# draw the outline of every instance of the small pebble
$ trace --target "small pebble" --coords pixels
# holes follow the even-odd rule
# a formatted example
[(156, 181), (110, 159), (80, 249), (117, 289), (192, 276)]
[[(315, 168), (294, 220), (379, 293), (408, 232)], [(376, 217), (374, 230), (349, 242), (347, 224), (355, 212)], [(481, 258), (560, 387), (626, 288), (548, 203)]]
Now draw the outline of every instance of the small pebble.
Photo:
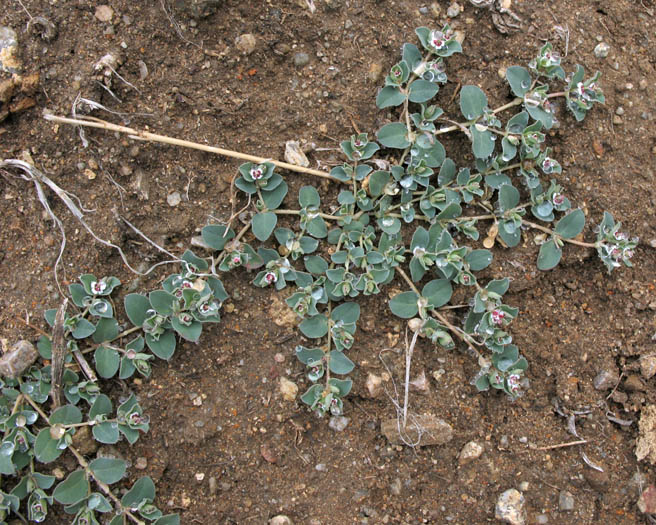
[(569, 492), (564, 490), (559, 493), (559, 509), (561, 512), (570, 511), (574, 509), (574, 496)]
[(348, 425), (350, 421), (349, 417), (341, 416), (334, 416), (330, 418), (329, 427), (333, 430), (337, 432), (342, 432)]
[(302, 67), (308, 64), (309, 62), (309, 56), (307, 53), (303, 52), (298, 52), (293, 55), (293, 61), (294, 65), (298, 67)]
[(620, 116), (624, 115), (625, 111), (623, 107), (621, 106), (620, 106), (616, 109), (615, 113)]
[(526, 492), (529, 488), (530, 484), (526, 481), (522, 481), (519, 485), (519, 490), (522, 492)]
[(176, 191), (172, 193), (167, 196), (167, 202), (171, 207), (175, 207), (179, 205), (181, 201), (181, 197), (180, 193)]
[(22, 66), (19, 56), (18, 39), (16, 32), (12, 28), (5, 26), (0, 26), (0, 70), (10, 73), (20, 73)]
[(213, 476), (208, 479), (209, 491), (210, 495), (214, 495), (216, 493), (217, 487), (217, 482), (216, 478)]
[(269, 525), (293, 525), (292, 521), (288, 516), (284, 515), (278, 515), (270, 519), (269, 521)]
[(390, 491), (392, 495), (398, 496), (401, 494), (402, 488), (402, 484), (400, 478), (396, 477), (390, 485)]
[(242, 53), (246, 55), (250, 55), (255, 50), (256, 44), (256, 37), (252, 34), (248, 33), (238, 36), (235, 40), (235, 45), (238, 50)]
[(546, 514), (541, 514), (537, 516), (536, 517), (536, 524), (541, 525), (545, 525), (549, 522), (548, 517)]
[(315, 467), (315, 471), (316, 470), (320, 472), (324, 472), (327, 471), (327, 467), (326, 464), (322, 463), (318, 463)]
[(495, 506), (495, 515), (496, 519), (503, 521), (512, 525), (525, 525), (526, 519), (524, 508), (525, 500), (524, 496), (518, 491), (513, 488), (507, 490), (500, 495)]
[(147, 468), (147, 459), (144, 457), (138, 457), (136, 460), (134, 465), (136, 469), (143, 470)]
[(457, 3), (453, 3), (448, 7), (447, 12), (447, 17), (452, 18), (454, 18), (458, 16), (462, 10), (461, 6)]
[(112, 20), (113, 14), (113, 10), (110, 6), (106, 5), (98, 5), (95, 10), (95, 16), (99, 21), (104, 22), (108, 22)]
[(640, 80), (639, 85), (639, 89), (644, 91), (645, 90), (646, 90), (648, 86), (648, 82), (646, 78), (645, 80), (644, 78)]
[(460, 465), (464, 465), (478, 458), (482, 455), (483, 451), (483, 447), (478, 443), (474, 441), (469, 441), (471, 442), (466, 443), (462, 449), (459, 456), (458, 461)]
[(595, 389), (601, 391), (610, 389), (615, 387), (619, 379), (616, 373), (609, 370), (601, 370), (593, 380), (593, 385)]
[(205, 474), (201, 472), (195, 474), (195, 479), (199, 482), (203, 481), (204, 477), (205, 479)]
[(600, 58), (605, 58), (609, 55), (610, 47), (607, 43), (601, 42), (594, 48), (594, 53), (595, 57)]
[(622, 119), (619, 115), (615, 115), (612, 120), (614, 125), (620, 125), (623, 123)]

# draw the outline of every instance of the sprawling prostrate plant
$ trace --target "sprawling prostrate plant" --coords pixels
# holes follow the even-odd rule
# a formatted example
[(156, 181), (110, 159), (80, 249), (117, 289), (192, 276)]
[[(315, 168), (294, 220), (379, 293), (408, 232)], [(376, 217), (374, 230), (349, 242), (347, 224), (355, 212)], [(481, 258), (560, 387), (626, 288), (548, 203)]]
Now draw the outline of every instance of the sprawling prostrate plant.
[[(619, 230), (621, 226), (605, 211), (595, 243), (580, 241), (585, 223), (584, 211), (573, 208), (557, 180), (562, 168), (545, 145), (545, 132), (557, 123), (551, 100), (562, 96), (576, 120), (582, 120), (595, 103), (604, 101), (597, 74), (586, 80), (582, 66), (568, 76), (551, 44), (545, 44), (528, 68), (510, 66), (505, 75), (515, 98), (499, 108), (489, 109), (487, 96), (478, 86), (466, 85), (460, 91), (461, 122), (445, 117), (443, 109), (430, 103), (447, 80), (445, 58), (462, 50), (448, 26), (439, 31), (420, 27), (416, 32), (422, 47), (404, 44), (401, 61), (392, 67), (375, 101), (380, 108), (400, 108), (399, 121), (386, 124), (377, 133), (378, 144), (361, 133), (340, 144), (347, 161), (330, 172), (332, 180), (344, 185), (329, 213), (322, 212), (320, 195), (312, 185), (300, 188), (297, 209), (279, 209), (289, 189), (272, 162), (242, 164), (235, 185), (254, 200), (255, 215), (237, 234), (229, 225), (214, 224), (203, 227), (202, 238), (214, 253), (205, 259), (188, 250), (181, 256), (181, 272), (164, 279), (161, 290), (125, 296), (124, 307), (132, 328), (119, 325), (110, 295), (120, 283), (115, 277), (99, 279), (89, 273), (68, 288), (77, 313), (69, 316), (50, 310), (45, 317), (59, 336), (42, 337), (37, 346), (46, 366), (33, 366), (17, 378), (5, 378), (0, 399), (0, 474), (17, 479), (10, 491), (4, 483), (0, 491), (0, 520), (25, 508), (28, 520), (42, 523), (55, 500), (74, 516), (74, 524), (97, 524), (98, 514), (115, 513), (109, 525), (153, 522), (158, 525), (179, 524), (178, 515), (165, 516), (153, 505), (156, 490), (150, 477), (141, 478), (119, 499), (109, 485), (119, 482), (127, 471), (125, 461), (99, 457), (88, 462), (74, 446), (74, 434), (83, 426), (91, 427), (91, 434), (99, 443), (114, 444), (123, 438), (133, 444), (150, 425), (134, 394), (121, 401), (116, 410), (95, 376), (126, 379), (137, 373), (148, 378), (153, 357), (168, 360), (173, 356), (178, 338), (198, 342), (204, 323), (219, 321), (219, 309), (228, 296), (218, 276), (234, 269), (258, 270), (252, 283), (281, 290), (293, 282), (297, 287), (285, 301), (301, 319), (299, 330), (316, 344), (295, 348), (312, 384), (300, 398), (319, 414), (340, 414), (353, 382), (346, 377), (355, 367), (345, 353), (352, 347), (360, 314), (356, 296), (377, 294), (398, 275), (409, 288), (390, 299), (390, 310), (435, 344), (451, 350), (460, 339), (477, 358), (481, 369), (472, 381), (479, 390), (500, 389), (513, 398), (521, 394), (528, 362), (520, 355), (508, 330), (519, 310), (503, 302), (509, 287), (508, 278), (480, 282), (476, 274), (490, 265), (495, 242), (509, 249), (518, 245), (527, 229), (539, 230), (538, 269), (550, 270), (559, 263), (565, 243), (594, 248), (609, 271), (630, 263), (638, 240)], [(460, 167), (447, 156), (438, 136), (461, 131), (471, 142), (475, 165)], [(81, 466), (57, 484), (54, 476), (37, 472), (38, 464), (56, 461), (68, 449)], [(450, 305), (454, 285), (472, 288), (467, 313), (461, 317), (454, 314), (461, 305)], [(249, 230), (260, 243), (275, 237), (277, 248), (253, 247), (242, 240)], [(278, 217), (298, 216), (298, 228), (278, 227)], [(481, 248), (469, 242), (478, 242), (480, 221), (491, 221)], [(499, 116), (514, 107), (522, 108), (503, 123)], [(566, 81), (564, 91), (551, 92), (551, 82)], [(65, 366), (52, 371), (61, 350)], [(64, 396), (68, 404), (57, 406), (58, 392)], [(382, 144), (386, 159), (374, 159)], [(92, 354), (95, 372), (83, 356)], [(77, 366), (85, 373), (83, 379), (72, 369)], [(540, 222), (528, 221), (528, 212)]]
[[(9, 492), (0, 491), (0, 524), (12, 512), (19, 515), (20, 502), (25, 500), (28, 519), (38, 523), (46, 520), (49, 508), (55, 501), (65, 506), (64, 510), (74, 516), (72, 523), (78, 525), (98, 524), (99, 514), (114, 513), (109, 525), (152, 522), (156, 525), (179, 525), (178, 514), (165, 515), (154, 505), (155, 487), (150, 477), (142, 477), (119, 499), (109, 485), (119, 482), (128, 468), (124, 460), (100, 457), (88, 462), (74, 446), (74, 435), (83, 426), (90, 427), (93, 439), (103, 444), (114, 444), (124, 438), (131, 444), (137, 442), (141, 432), (149, 431), (149, 418), (145, 416), (133, 393), (115, 409), (109, 397), (102, 393), (96, 377), (128, 379), (136, 372), (145, 377), (151, 374), (150, 362), (155, 356), (168, 361), (174, 354), (177, 336), (190, 341), (198, 341), (204, 323), (219, 321), (219, 309), (227, 295), (220, 280), (212, 275), (201, 276), (210, 266), (188, 250), (182, 257), (182, 272), (168, 277), (163, 283), (163, 289), (152, 291), (149, 295), (129, 294), (125, 297), (125, 310), (134, 327), (122, 328), (116, 318), (110, 296), (120, 283), (116, 277), (98, 278), (90, 274), (81, 275), (80, 282), (69, 285), (69, 293), (79, 313), (61, 318), (63, 363), (68, 365), (75, 358), (87, 377), (82, 378), (68, 367), (63, 368), (59, 383), (67, 404), (48, 410), (49, 398), (54, 398), (53, 368), (57, 355), (53, 356), (54, 338), (42, 336), (37, 345), (41, 357), (54, 364), (41, 367), (33, 367), (19, 378), (7, 378), (3, 381), (0, 402), (0, 430), (4, 433), (0, 449), (0, 475), (17, 477), (18, 481)], [(40, 473), (36, 470), (39, 463), (53, 463), (67, 450), (77, 458), (80, 467), (55, 486), (55, 476)], [(57, 311), (48, 309), (45, 316), (50, 325), (57, 325)], [(83, 356), (93, 353), (94, 371)]]

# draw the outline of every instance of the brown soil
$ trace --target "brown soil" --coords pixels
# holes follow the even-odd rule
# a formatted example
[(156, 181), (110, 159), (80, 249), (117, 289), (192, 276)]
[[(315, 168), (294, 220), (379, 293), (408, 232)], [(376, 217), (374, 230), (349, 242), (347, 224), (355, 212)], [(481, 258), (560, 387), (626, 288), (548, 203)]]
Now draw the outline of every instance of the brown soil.
[[(595, 108), (580, 126), (568, 115), (548, 140), (565, 168), (560, 179), (573, 203), (586, 208), (590, 223), (597, 223), (607, 209), (643, 242), (636, 252), (635, 267), (607, 274), (596, 257), (577, 257), (574, 249), (557, 270), (543, 274), (534, 269), (537, 248), (530, 243), (510, 253), (498, 248), (488, 277), (507, 275), (515, 279), (507, 302), (521, 309), (512, 333), (529, 362), (530, 391), (515, 403), (497, 392), (478, 394), (468, 382), (478, 367), (465, 353), (437, 350), (420, 339), (413, 363), (413, 377), (425, 371), (430, 391), (411, 395), (411, 410), (441, 416), (455, 428), (449, 444), (418, 449), (389, 445), (380, 432), (380, 422), (397, 414), (389, 398), (367, 399), (364, 384), (367, 374), (385, 372), (378, 352), (390, 346), (401, 349), (403, 325), (387, 308), (387, 293), (361, 301), (363, 316), (351, 357), (357, 364), (354, 391), (345, 402), (350, 424), (338, 433), (300, 404), (282, 400), (278, 377), (292, 378), (303, 391), (308, 382), (292, 351), (303, 339), (294, 325), (271, 322), (284, 312), (267, 291), (253, 288), (248, 274), (237, 272), (223, 279), (232, 298), (221, 323), (204, 333), (199, 344), (182, 343), (170, 363), (157, 362), (151, 379), (122, 385), (136, 392), (152, 421), (152, 430), (133, 447), (119, 448), (126, 459), (147, 458), (146, 470), (129, 469), (132, 478), (148, 473), (157, 482), (159, 506), (180, 512), (184, 524), (262, 523), (282, 512), (299, 524), (376, 523), (494, 523), (494, 504), (502, 491), (522, 485), (529, 524), (545, 513), (549, 523), (634, 524), (644, 519), (635, 505), (641, 490), (634, 475), (640, 470), (647, 484), (655, 481), (656, 471), (648, 464), (637, 464), (634, 452), (640, 408), (656, 401), (655, 379), (642, 380), (639, 357), (655, 353), (656, 259), (648, 241), (656, 239), (654, 88), (656, 57), (653, 1), (516, 0), (512, 7), (523, 20), (522, 31), (503, 36), (493, 26), (490, 12), (461, 1), (465, 9), (451, 24), (465, 33), (464, 53), (448, 60), (449, 83), (438, 98), (447, 114), (458, 115), (452, 96), (458, 84), (479, 84), (490, 96), (491, 106), (506, 100), (508, 90), (497, 73), (500, 68), (527, 62), (546, 38), (565, 50), (553, 27), (569, 27), (568, 70), (580, 62), (588, 71), (601, 70), (607, 105)], [(163, 0), (179, 27), (179, 34), (159, 1), (114, 0), (111, 24), (94, 17), (96, 2), (22, 0), (31, 16), (44, 16), (56, 24), (59, 35), (49, 43), (24, 30), (29, 19), (17, 0), (7, 1), (0, 22), (19, 31), (24, 72), (40, 74), (35, 107), (12, 113), (0, 126), (0, 158), (18, 158), (27, 149), (37, 165), (94, 211), (87, 218), (97, 234), (122, 246), (134, 263), (160, 261), (159, 255), (116, 221), (114, 210), (172, 252), (181, 253), (211, 216), (225, 220), (230, 213), (229, 184), (239, 162), (189, 150), (138, 142), (109, 133), (87, 130), (88, 149), (72, 127), (52, 125), (41, 118), (42, 108), (68, 115), (77, 93), (126, 114), (124, 122), (163, 134), (281, 159), (285, 140), (302, 139), (328, 149), (357, 129), (373, 133), (389, 116), (373, 104), (382, 76), (373, 81), (377, 64), (385, 70), (398, 60), (401, 44), (414, 40), (414, 27), (440, 24), (449, 2), (441, 2), (437, 21), (428, 2), (370, 0), (317, 0), (314, 15), (303, 1), (225, 2), (211, 16), (192, 19), (184, 6), (203, 2)], [(43, 328), (42, 311), (60, 304), (52, 271), (60, 239), (28, 182), (0, 176), (3, 212), (0, 218), (0, 334), (9, 341), (38, 336), (17, 319), (27, 316)], [(66, 227), (65, 280), (87, 272), (120, 277), (124, 290), (156, 288), (165, 270), (139, 280), (124, 267), (117, 253), (92, 241), (52, 194), (49, 200)], [(113, 77), (110, 87), (120, 103), (101, 88), (93, 65), (110, 50), (122, 55), (118, 71), (134, 88)], [(576, 420), (578, 433), (589, 444), (548, 450), (534, 449), (576, 440), (553, 407), (554, 398), (568, 410), (592, 410)], [(593, 387), (593, 379), (602, 368), (624, 374), (611, 399)], [(458, 455), (464, 444), (475, 439), (485, 452), (471, 463), (459, 466)], [(447, 150), (461, 166), (469, 162), (461, 136), (446, 141)], [(235, 38), (246, 32), (256, 36), (255, 52), (245, 56), (236, 49)], [(401, 381), (401, 355), (391, 352), (382, 354), (396, 381)], [(561, 489), (574, 495), (574, 510), (560, 513), (558, 502)], [(327, 164), (340, 158), (337, 150), (313, 152), (310, 159)], [(300, 185), (318, 181), (289, 173), (291, 200)], [(597, 59), (592, 51), (601, 39), (612, 47), (607, 59)], [(607, 420), (606, 409), (635, 423), (625, 428)], [(300, 50), (309, 54), (309, 64), (298, 68), (291, 57)], [(179, 191), (183, 202), (171, 209), (165, 197)], [(605, 472), (595, 471), (583, 462), (582, 452)], [(195, 393), (203, 395), (200, 407), (191, 402)], [(108, 386), (120, 394), (118, 380)], [(432, 372), (445, 371), (437, 381)]]

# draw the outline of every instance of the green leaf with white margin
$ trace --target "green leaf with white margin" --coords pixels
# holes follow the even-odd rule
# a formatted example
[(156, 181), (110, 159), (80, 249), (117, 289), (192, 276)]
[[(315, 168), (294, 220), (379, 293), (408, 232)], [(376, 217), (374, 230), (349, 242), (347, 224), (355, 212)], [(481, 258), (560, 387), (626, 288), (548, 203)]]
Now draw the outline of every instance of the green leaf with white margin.
[(307, 405), (311, 406), (320, 398), (324, 388), (324, 385), (318, 384), (314, 384), (301, 396), (301, 400)]
[(178, 305), (178, 299), (174, 295), (162, 290), (155, 290), (149, 293), (149, 300), (152, 307), (158, 313), (165, 316), (174, 313), (174, 305)]
[(315, 187), (309, 185), (305, 185), (299, 190), (299, 194), (298, 198), (301, 208), (304, 208), (310, 206), (318, 207), (320, 204), (320, 197), (319, 193)]
[(180, 516), (177, 514), (168, 514), (170, 515), (165, 515), (157, 519), (152, 525), (180, 525)]
[(166, 332), (160, 335), (159, 339), (153, 338), (151, 334), (146, 334), (145, 340), (147, 345), (154, 355), (155, 355), (161, 359), (168, 360), (171, 358), (174, 353), (176, 345), (176, 340), (174, 332), (171, 330), (167, 330)]
[(343, 380), (332, 378), (328, 381), (330, 385), (336, 387), (339, 391), (339, 397), (345, 397), (349, 393), (352, 387), (352, 381), (349, 379)]
[(58, 424), (68, 425), (73, 424), (79, 424), (82, 420), (82, 413), (79, 408), (71, 404), (67, 404), (55, 410), (49, 418), (49, 422), (51, 425)]
[(378, 132), (377, 137), (379, 142), (384, 146), (390, 148), (403, 149), (411, 145), (407, 138), (407, 128), (405, 124), (399, 122), (395, 122), (384, 125)]
[(135, 482), (131, 489), (121, 498), (121, 503), (123, 507), (132, 508), (137, 507), (145, 501), (152, 502), (155, 498), (156, 492), (154, 483), (150, 477), (146, 476), (141, 478)]
[(328, 262), (320, 256), (315, 255), (311, 255), (304, 258), (304, 262), (306, 270), (311, 273), (316, 275), (320, 275), (324, 274), (329, 267)]
[(479, 87), (472, 85), (467, 85), (462, 87), (460, 94), (460, 109), (465, 119), (469, 121), (474, 120), (483, 115), (484, 111), (488, 104), (488, 100), (486, 95)]
[(386, 185), (390, 182), (391, 176), (388, 171), (375, 171), (370, 175), (369, 180), (369, 190), (372, 197), (377, 197), (383, 194)]
[[(223, 249), (227, 243), (236, 235), (233, 229), (220, 224), (216, 224), (214, 225), (208, 225), (202, 228), (201, 235), (206, 244), (218, 251)], [(274, 207), (266, 205), (270, 210)], [(228, 234), (225, 234), (227, 228)]]
[(107, 415), (111, 413), (113, 409), (111, 400), (104, 394), (99, 394), (94, 401), (89, 412), (89, 420), (95, 420), (99, 416)]
[(171, 317), (171, 324), (174, 330), (182, 337), (187, 340), (192, 342), (196, 342), (199, 340), (202, 330), (202, 324), (199, 322), (194, 320), (188, 325), (184, 324), (176, 317)]
[(499, 235), (503, 241), (507, 246), (511, 248), (517, 246), (521, 239), (521, 226), (516, 226), (514, 222), (510, 220), (505, 221), (499, 221)]
[(70, 334), (76, 339), (84, 339), (90, 336), (95, 332), (96, 328), (92, 323), (87, 320), (83, 318), (78, 318), (75, 328)]
[(123, 478), (127, 469), (127, 465), (125, 461), (118, 459), (101, 457), (94, 460), (89, 463), (89, 468), (93, 473), (95, 478), (104, 483), (109, 485), (117, 482)]
[(324, 351), (319, 348), (308, 349), (300, 345), (295, 348), (297, 358), (304, 364), (307, 365), (311, 362), (315, 362), (321, 360), (324, 356)]
[(287, 183), (283, 181), (277, 186), (273, 190), (267, 191), (262, 191), (262, 197), (265, 205), (269, 210), (273, 210), (278, 208), (286, 196), (288, 191), (288, 187)]
[(320, 314), (313, 316), (306, 319), (300, 323), (299, 328), (304, 335), (309, 338), (320, 338), (326, 335), (328, 331), (328, 320), (324, 315)]
[(462, 215), (462, 209), (460, 205), (456, 202), (450, 202), (435, 218), (435, 220), (438, 221), (452, 219), (458, 217)]
[(418, 296), (414, 291), (406, 291), (396, 295), (388, 302), (392, 313), (401, 318), (406, 319), (414, 317), (418, 312), (418, 304), (417, 306)]
[(51, 439), (50, 432), (50, 427), (46, 427), (39, 432), (34, 444), (34, 450), (36, 459), (43, 463), (49, 463), (56, 460), (65, 450), (58, 447), (58, 440)]
[(491, 156), (495, 148), (495, 143), (493, 135), (486, 127), (478, 124), (470, 127), (470, 131), (472, 136), (472, 150), (476, 158), (484, 160)]
[(186, 262), (195, 266), (202, 272), (206, 271), (210, 267), (207, 261), (195, 255), (195, 253), (187, 248), (181, 257), (182, 260)]
[(512, 209), (518, 205), (520, 199), (520, 195), (518, 190), (511, 184), (505, 184), (500, 187), (498, 191), (499, 195), (499, 208), (501, 212), (505, 212)]
[(117, 320), (113, 318), (101, 318), (98, 322), (92, 338), (95, 343), (100, 343), (113, 340), (119, 335), (119, 329)]
[(452, 295), (452, 287), (450, 281), (447, 279), (435, 279), (426, 284), (422, 290), (422, 297), (428, 300), (429, 307), (438, 308), (448, 303)]
[(515, 96), (523, 98), (525, 94), (529, 91), (532, 82), (530, 74), (524, 67), (518, 66), (511, 66), (506, 69), (506, 78)]
[(142, 326), (145, 320), (148, 316), (147, 311), (152, 307), (147, 297), (141, 294), (132, 293), (127, 295), (124, 300), (124, 307), (129, 320), (136, 326)]
[(335, 321), (342, 321), (345, 323), (356, 323), (360, 316), (360, 307), (358, 303), (352, 302), (346, 302), (341, 304), (334, 309), (331, 314), (331, 319)]
[(103, 513), (111, 512), (114, 509), (105, 496), (97, 492), (93, 492), (89, 497), (86, 504), (89, 509), (94, 510), (98, 512)]
[(105, 444), (115, 444), (120, 440), (120, 436), (118, 428), (118, 423), (111, 421), (107, 421), (94, 425), (92, 432), (95, 439), (99, 442)]
[(64, 505), (72, 505), (81, 501), (87, 497), (89, 493), (90, 487), (85, 471), (80, 469), (73, 472), (62, 482), (56, 487), (53, 493), (53, 496), (56, 501)]
[(439, 92), (439, 86), (435, 83), (422, 79), (417, 79), (410, 84), (409, 89), (409, 102), (420, 103), (426, 102), (434, 97)]
[(584, 212), (580, 209), (576, 209), (566, 215), (557, 222), (554, 229), (555, 232), (562, 237), (568, 239), (572, 239), (581, 233), (585, 224), (585, 217)]
[(465, 261), (469, 266), (471, 271), (478, 271), (482, 270), (490, 265), (492, 261), (493, 257), (491, 251), (484, 249), (477, 249), (479, 250), (474, 250), (465, 256)]
[(94, 355), (95, 367), (100, 377), (107, 379), (113, 377), (118, 370), (120, 363), (120, 357), (117, 350), (101, 346), (96, 349)]
[(549, 270), (557, 266), (562, 256), (562, 250), (556, 244), (553, 238), (541, 245), (537, 261), (537, 265), (539, 269), (544, 271)]
[(353, 362), (341, 352), (337, 350), (332, 350), (330, 353), (330, 358), (329, 367), (331, 372), (337, 374), (342, 375), (350, 373), (354, 368), (355, 366)]
[(84, 299), (90, 297), (83, 286), (78, 283), (73, 283), (69, 285), (69, 292), (74, 303), (74, 304), (80, 308), (85, 308)]
[(376, 98), (376, 104), (379, 109), (401, 105), (406, 99), (406, 95), (396, 86), (386, 86), (381, 89)]
[(277, 223), (277, 216), (274, 212), (270, 212), (257, 213), (252, 220), (252, 231), (256, 238), (261, 241), (265, 241), (268, 239), (275, 228)]

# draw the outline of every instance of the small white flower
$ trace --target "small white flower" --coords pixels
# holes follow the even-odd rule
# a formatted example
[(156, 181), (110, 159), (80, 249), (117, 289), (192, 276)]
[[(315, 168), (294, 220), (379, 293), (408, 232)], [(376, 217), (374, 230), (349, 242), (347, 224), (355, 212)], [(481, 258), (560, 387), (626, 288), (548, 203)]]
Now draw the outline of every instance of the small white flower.
[(107, 285), (105, 281), (101, 279), (100, 281), (92, 281), (90, 284), (91, 291), (95, 294), (99, 294), (105, 291), (107, 287)]

